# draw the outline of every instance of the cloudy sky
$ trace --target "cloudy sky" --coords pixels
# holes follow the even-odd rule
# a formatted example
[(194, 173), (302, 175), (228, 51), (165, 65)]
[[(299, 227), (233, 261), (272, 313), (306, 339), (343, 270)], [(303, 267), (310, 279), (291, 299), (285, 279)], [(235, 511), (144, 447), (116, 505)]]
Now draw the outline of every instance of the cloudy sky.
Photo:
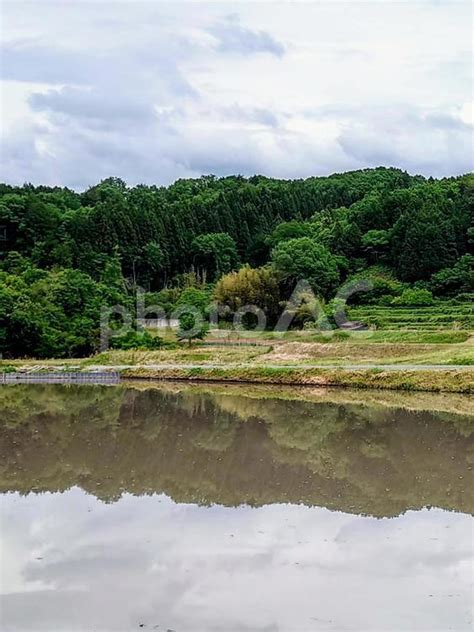
[(472, 104), (472, 3), (457, 0), (313, 2), (130, 2), (75, 0), (26, 2), (2, 0), (1, 107), (1, 180), (13, 183), (33, 182), (83, 188), (113, 174), (131, 183), (167, 184), (178, 178), (205, 174), (259, 173), (284, 178), (303, 177), (378, 165), (398, 166), (411, 172), (434, 176), (455, 175), (472, 170), (473, 151)]

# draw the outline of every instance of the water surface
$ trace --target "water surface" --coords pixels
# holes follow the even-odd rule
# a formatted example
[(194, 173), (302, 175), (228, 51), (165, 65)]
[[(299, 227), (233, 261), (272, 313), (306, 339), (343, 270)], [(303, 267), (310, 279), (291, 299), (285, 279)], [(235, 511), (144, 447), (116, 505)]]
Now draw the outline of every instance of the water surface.
[(0, 389), (0, 471), (2, 555), (0, 629), (7, 631), (87, 631), (170, 630), (179, 631), (434, 630), (471, 630), (473, 597), (474, 429), (471, 401), (465, 397), (243, 387), (139, 386), (5, 386)]

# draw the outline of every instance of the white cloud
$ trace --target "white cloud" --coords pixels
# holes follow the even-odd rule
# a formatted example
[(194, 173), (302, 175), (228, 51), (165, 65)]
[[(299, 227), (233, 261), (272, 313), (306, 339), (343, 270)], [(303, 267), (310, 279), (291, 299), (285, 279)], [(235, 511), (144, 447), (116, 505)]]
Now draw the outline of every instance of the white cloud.
[(472, 170), (472, 122), (468, 115), (472, 69), (470, 36), (471, 12), (470, 3), (333, 3), (219, 3), (103, 2), (46, 3), (6, 2), (4, 9), (4, 44), (2, 56), (2, 178), (15, 183), (27, 181), (83, 187), (112, 174), (131, 182), (169, 183), (178, 177), (239, 172), (248, 175), (257, 172), (279, 177), (301, 177), (381, 164), (394, 165), (428, 175), (450, 175)]

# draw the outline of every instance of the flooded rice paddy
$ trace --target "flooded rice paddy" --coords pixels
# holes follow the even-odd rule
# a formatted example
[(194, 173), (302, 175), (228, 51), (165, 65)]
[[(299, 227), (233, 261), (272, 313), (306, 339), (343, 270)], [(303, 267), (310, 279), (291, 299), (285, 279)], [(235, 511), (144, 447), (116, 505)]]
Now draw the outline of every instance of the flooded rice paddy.
[(198, 632), (353, 630), (362, 631), (473, 630), (474, 419), (471, 399), (461, 396), (241, 386), (148, 385), (137, 384), (111, 386), (17, 385), (0, 387), (0, 500), (1, 572), (0, 629), (4, 631), (91, 632), (151, 631)]

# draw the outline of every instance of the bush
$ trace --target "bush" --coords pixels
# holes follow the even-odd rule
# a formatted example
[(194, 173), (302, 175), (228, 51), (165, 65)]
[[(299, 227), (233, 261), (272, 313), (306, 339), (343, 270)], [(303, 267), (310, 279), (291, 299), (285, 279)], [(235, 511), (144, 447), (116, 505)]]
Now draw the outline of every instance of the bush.
[(338, 329), (334, 331), (333, 336), (333, 340), (336, 341), (344, 341), (350, 339), (351, 335), (350, 332), (343, 330)]
[(457, 294), (454, 299), (453, 298), (454, 303), (469, 303), (474, 306), (474, 292), (465, 292), (463, 293)]
[(474, 289), (474, 256), (467, 254), (460, 258), (453, 267), (441, 270), (432, 276), (430, 285), (433, 291), (436, 295), (441, 295), (452, 296), (461, 293), (472, 292)]
[(164, 344), (163, 340), (159, 336), (153, 337), (148, 331), (142, 332), (131, 331), (126, 334), (111, 339), (111, 346), (113, 349), (126, 350), (132, 349), (155, 350), (162, 348)]
[(385, 258), (389, 248), (390, 242), (390, 230), (383, 230), (371, 229), (362, 236), (362, 247), (366, 250), (369, 259), (376, 261)]
[(397, 297), (392, 300), (392, 305), (409, 306), (429, 306), (434, 304), (434, 299), (431, 291), (424, 289), (419, 289), (407, 288), (402, 292), (401, 296)]
[[(148, 293), (145, 294), (145, 304), (147, 308), (161, 308), (165, 313), (168, 318), (176, 307), (176, 304), (179, 299), (181, 290), (178, 288), (166, 288), (158, 292)], [(147, 316), (151, 318), (153, 316)]]
[(391, 306), (394, 299), (394, 296), (390, 294), (383, 294), (377, 301), (377, 305), (382, 306)]
[(16, 372), (16, 368), (14, 366), (10, 365), (5, 365), (1, 367), (0, 368), (0, 374), (3, 373), (7, 374), (14, 373)]
[(349, 278), (348, 283), (356, 281), (367, 281), (373, 285), (372, 290), (365, 292), (359, 292), (354, 294), (349, 297), (348, 301), (351, 305), (374, 304), (389, 305), (394, 297), (400, 296), (406, 287), (406, 285), (394, 278), (389, 270), (381, 266), (366, 269)]

